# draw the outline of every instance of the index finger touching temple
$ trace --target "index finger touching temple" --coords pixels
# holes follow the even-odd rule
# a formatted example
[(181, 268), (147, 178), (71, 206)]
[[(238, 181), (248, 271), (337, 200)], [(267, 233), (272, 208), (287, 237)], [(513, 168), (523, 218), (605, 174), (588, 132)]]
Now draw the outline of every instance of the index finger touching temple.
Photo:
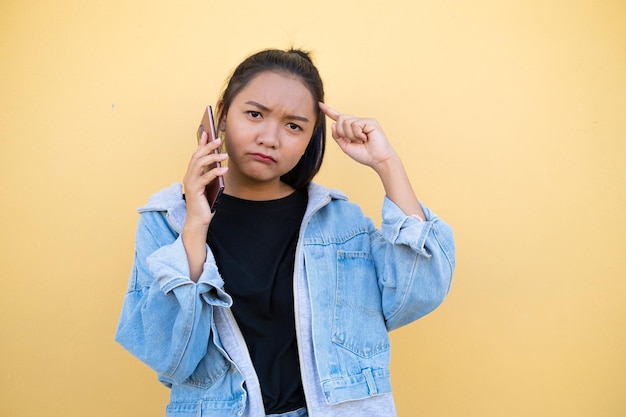
[(319, 102), (319, 106), (323, 113), (327, 115), (330, 118), (336, 122), (341, 114), (341, 113), (333, 109), (324, 103), (323, 102)]

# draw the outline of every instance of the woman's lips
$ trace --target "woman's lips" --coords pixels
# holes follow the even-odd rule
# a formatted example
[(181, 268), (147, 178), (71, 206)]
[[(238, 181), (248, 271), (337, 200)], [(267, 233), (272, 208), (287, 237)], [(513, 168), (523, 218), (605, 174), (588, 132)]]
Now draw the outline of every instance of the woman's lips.
[(275, 163), (276, 161), (273, 157), (260, 153), (253, 153), (252, 156), (255, 159), (262, 162), (269, 163)]

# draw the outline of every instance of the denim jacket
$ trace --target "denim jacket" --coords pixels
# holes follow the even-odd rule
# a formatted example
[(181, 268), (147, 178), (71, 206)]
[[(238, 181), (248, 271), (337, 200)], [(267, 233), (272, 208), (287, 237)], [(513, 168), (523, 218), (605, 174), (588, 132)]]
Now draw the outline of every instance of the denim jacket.
[[(395, 412), (391, 391), (389, 365), (390, 360), (389, 331), (411, 322), (434, 310), (448, 293), (455, 262), (455, 250), (451, 228), (425, 207), (426, 221), (407, 216), (391, 201), (385, 197), (382, 212), (383, 221), (380, 229), (340, 192), (312, 184), (297, 246), (294, 276), (294, 295), (297, 337), (304, 390), (309, 417), (394, 416)], [(242, 336), (230, 310), (232, 299), (225, 291), (212, 253), (208, 246), (203, 271), (197, 283), (190, 281), (187, 259), (180, 235), (187, 214), (180, 183), (156, 193), (140, 211), (141, 215), (137, 230), (135, 257), (116, 336), (118, 342), (157, 372), (160, 381), (171, 388), (171, 398), (166, 410), (168, 417), (206, 416), (265, 417), (259, 384)]]

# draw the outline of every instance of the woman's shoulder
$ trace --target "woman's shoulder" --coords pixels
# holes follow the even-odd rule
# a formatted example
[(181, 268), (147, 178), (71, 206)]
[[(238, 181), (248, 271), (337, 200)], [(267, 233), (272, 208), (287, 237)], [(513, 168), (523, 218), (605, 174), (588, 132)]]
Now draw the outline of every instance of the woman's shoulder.
[(321, 202), (334, 201), (343, 201), (348, 202), (348, 198), (346, 194), (339, 190), (331, 188), (321, 185), (317, 183), (310, 183), (308, 187), (308, 191), (309, 201), (314, 204)]
[(168, 227), (180, 234), (186, 218), (186, 205), (182, 191), (182, 184), (178, 183), (174, 184), (155, 193), (148, 199), (147, 203), (137, 209), (141, 216), (144, 223), (148, 223), (152, 225), (151, 227), (161, 227), (163, 223), (167, 223)]
[(348, 224), (368, 222), (367, 218), (362, 211), (360, 206), (356, 203), (350, 201), (346, 194), (341, 191), (316, 184), (309, 185), (309, 192), (310, 208), (320, 208), (315, 212), (320, 219), (336, 221), (339, 220), (343, 223)]
[(151, 211), (169, 211), (171, 208), (184, 201), (182, 190), (182, 184), (178, 183), (175, 183), (170, 186), (159, 191), (151, 195), (146, 203), (137, 210), (140, 213)]

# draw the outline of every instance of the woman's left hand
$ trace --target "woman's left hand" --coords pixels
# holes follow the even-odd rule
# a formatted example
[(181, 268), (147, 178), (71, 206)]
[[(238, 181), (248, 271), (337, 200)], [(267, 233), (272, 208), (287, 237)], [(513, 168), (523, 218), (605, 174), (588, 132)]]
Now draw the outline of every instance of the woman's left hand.
[(335, 122), (332, 125), (332, 136), (344, 152), (356, 161), (372, 168), (380, 177), (387, 196), (393, 202), (407, 215), (417, 215), (424, 220), (425, 216), (417, 199), (401, 160), (388, 141), (379, 124), (375, 119), (350, 116), (341, 113), (320, 102), (320, 109)]
[(334, 121), (331, 127), (333, 137), (342, 150), (349, 156), (356, 161), (377, 170), (378, 166), (395, 156), (395, 152), (389, 143), (378, 121), (372, 118), (362, 118), (343, 114), (320, 102), (319, 104), (320, 108), (328, 117)]

